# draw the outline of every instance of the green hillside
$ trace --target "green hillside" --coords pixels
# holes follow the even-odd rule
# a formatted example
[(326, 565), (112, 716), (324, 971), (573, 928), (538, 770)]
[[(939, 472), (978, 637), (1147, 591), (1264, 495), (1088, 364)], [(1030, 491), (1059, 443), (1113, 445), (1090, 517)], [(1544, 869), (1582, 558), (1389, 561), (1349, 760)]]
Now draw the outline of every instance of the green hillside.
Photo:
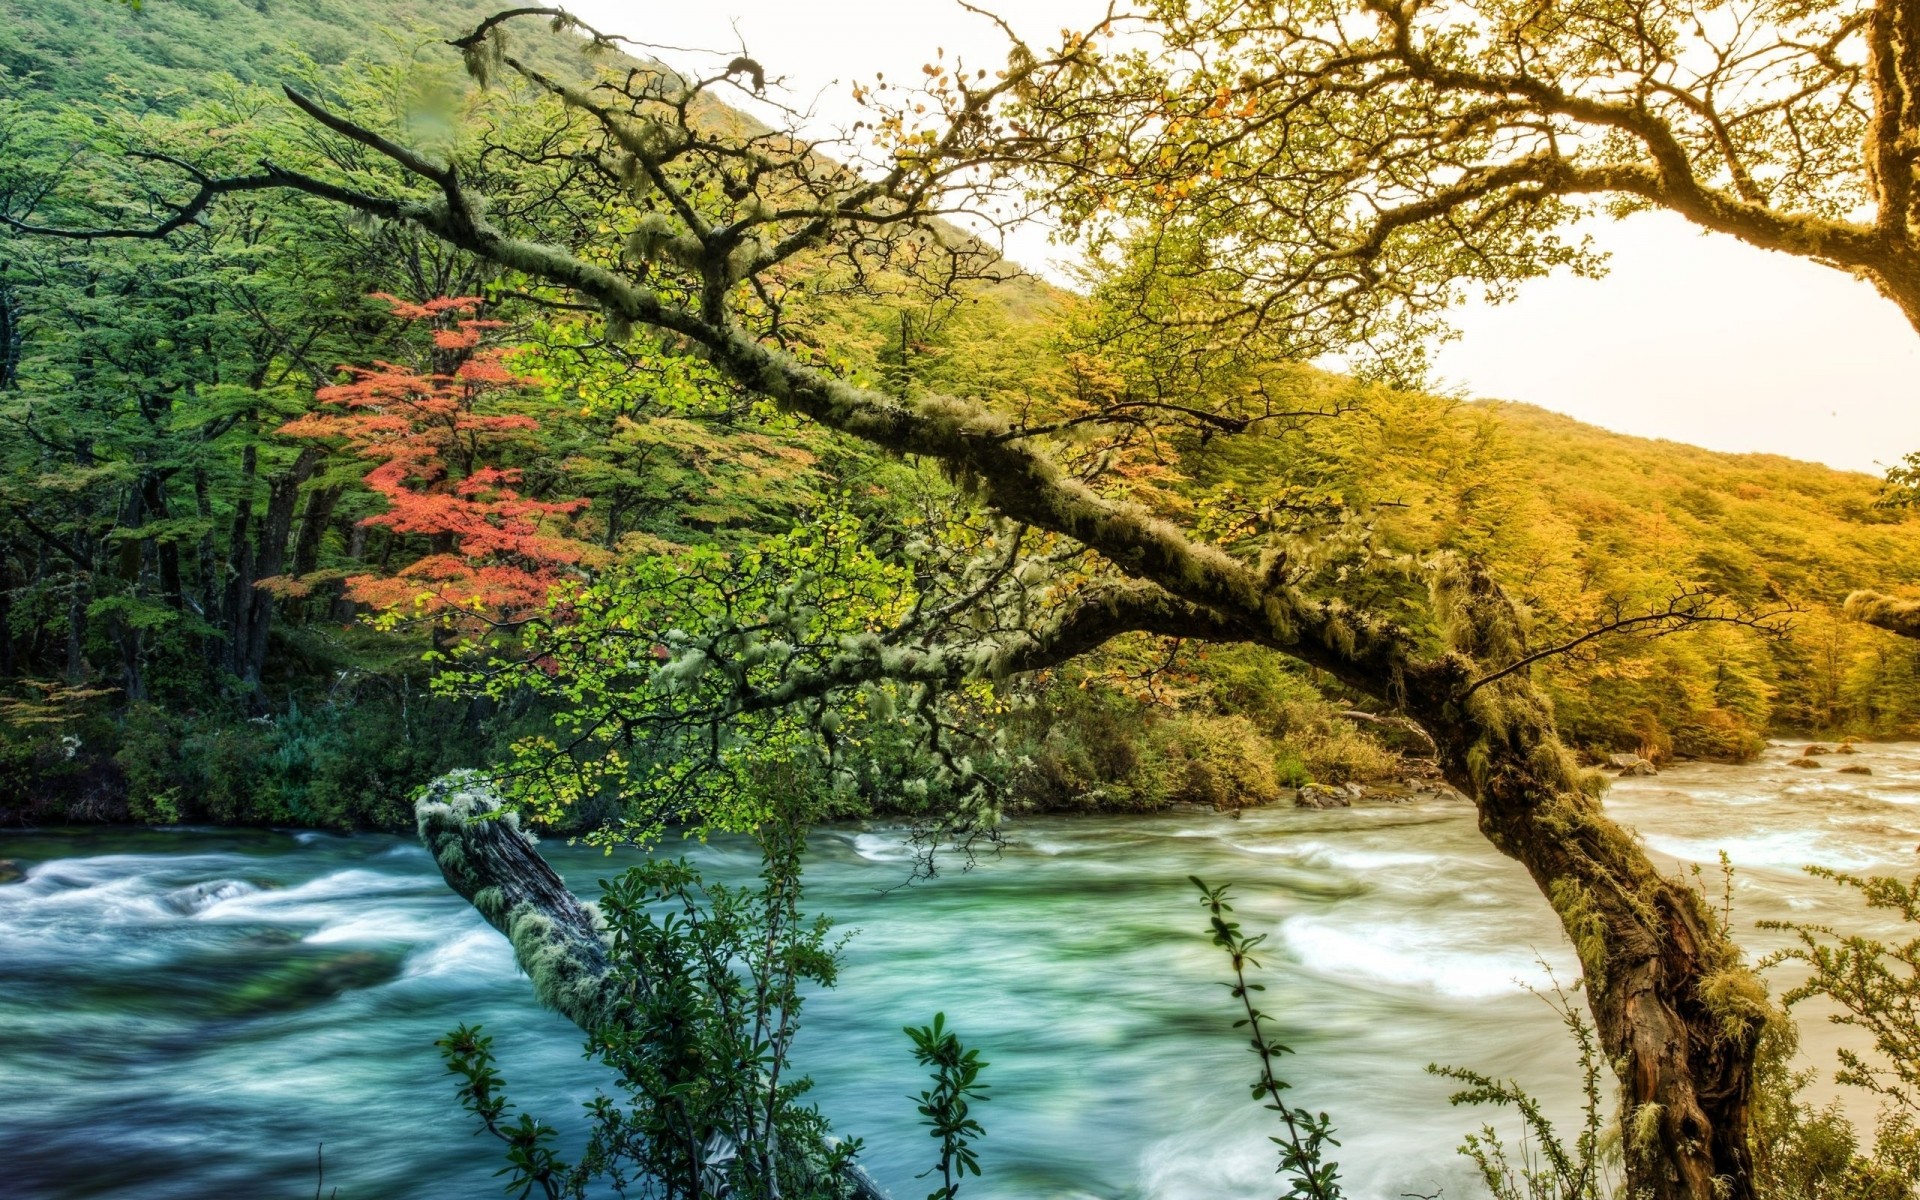
[(48, 106), (67, 98), (96, 99), (117, 88), (170, 108), (205, 93), (221, 74), (258, 85), (278, 85), (302, 59), (327, 68), (370, 55), (385, 61), (405, 60), (419, 47), (495, 11), (498, 6), (478, 0), (160, 0), (137, 8), (104, 0), (3, 0), (0, 4), (0, 68), (16, 87), (31, 80), (29, 95)]
[(1524, 404), (1486, 404), (1511, 443), (1513, 459), (1534, 497), (1526, 512), (1525, 588), (1546, 609), (1558, 608), (1568, 595), (1600, 593), (1656, 601), (1664, 584), (1696, 584), (1759, 610), (1789, 605), (1802, 611), (1784, 618), (1785, 638), (1764, 640), (1746, 631), (1708, 631), (1650, 645), (1628, 646), (1589, 666), (1573, 665), (1559, 673), (1559, 703), (1576, 730), (1593, 721), (1620, 742), (1621, 705), (1695, 713), (1718, 709), (1755, 727), (1873, 735), (1913, 732), (1920, 661), (1907, 643), (1848, 621), (1837, 610), (1849, 591), (1864, 587), (1907, 588), (1920, 579), (1920, 538), (1903, 512), (1876, 507), (1882, 480), (1770, 455), (1730, 455), (1603, 431)]
[(1901, 587), (1920, 579), (1920, 538), (1902, 511), (1876, 507), (1883, 483), (1873, 477), (1767, 455), (1734, 455), (1613, 433), (1522, 403), (1457, 401), (1355, 385), (1311, 374), (1300, 386), (1354, 407), (1346, 417), (1210, 453), (1194, 470), (1203, 488), (1231, 482), (1253, 495), (1290, 488), (1330, 490), (1375, 518), (1380, 537), (1403, 553), (1449, 548), (1485, 560), (1530, 611), (1536, 645), (1557, 643), (1611, 617), (1649, 611), (1690, 588), (1725, 598), (1718, 611), (1777, 612), (1778, 637), (1735, 626), (1706, 627), (1656, 640), (1626, 637), (1599, 642), (1593, 652), (1546, 668), (1563, 725), (1574, 740), (1596, 747), (1735, 756), (1761, 732), (1791, 730), (1867, 736), (1911, 732), (1920, 718), (1920, 663), (1907, 643), (1843, 619), (1838, 606), (1856, 587)]

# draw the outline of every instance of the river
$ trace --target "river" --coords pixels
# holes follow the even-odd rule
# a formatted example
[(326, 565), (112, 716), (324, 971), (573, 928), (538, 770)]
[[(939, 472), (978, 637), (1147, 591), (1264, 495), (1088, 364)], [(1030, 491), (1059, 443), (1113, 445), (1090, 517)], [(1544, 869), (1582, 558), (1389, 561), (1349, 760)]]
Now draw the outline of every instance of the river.
[[(1422, 1071), (1433, 1060), (1518, 1078), (1561, 1115), (1573, 1111), (1572, 1054), (1553, 1013), (1520, 985), (1574, 974), (1554, 917), (1519, 868), (1486, 845), (1464, 800), (1436, 797), (1341, 810), (1017, 820), (1001, 854), (905, 888), (910, 853), (900, 833), (885, 826), (828, 828), (815, 836), (808, 866), (810, 904), (854, 932), (838, 989), (811, 1000), (798, 1056), (839, 1129), (866, 1139), (868, 1168), (902, 1200), (926, 1194), (930, 1144), (906, 1097), (923, 1085), (900, 1029), (940, 1011), (989, 1059), (984, 1178), (963, 1188), (974, 1200), (1228, 1200), (1276, 1194), (1267, 1114), (1246, 1098), (1254, 1064), (1237, 1035), (1189, 875), (1236, 884), (1244, 923), (1270, 936), (1264, 1004), (1297, 1054), (1285, 1062), (1296, 1102), (1331, 1113), (1340, 1127), (1342, 1175), (1358, 1200), (1476, 1192), (1456, 1145), (1491, 1114), (1447, 1107), (1447, 1086)], [(501, 939), (442, 884), (425, 852), (402, 837), (213, 830), (72, 830), (0, 833), (0, 854), (28, 867), (27, 880), (0, 887), (0, 1187), (7, 1197), (301, 1197), (315, 1194), (317, 1156), (340, 1200), (496, 1196), (491, 1143), (474, 1139), (431, 1043), (458, 1022), (481, 1023), (493, 1034), (513, 1098), (569, 1131), (603, 1077), (582, 1058), (578, 1031), (534, 1007)], [(1615, 785), (1607, 803), (1668, 864), (1712, 863), (1724, 848), (1737, 864), (1736, 921), (1756, 953), (1779, 943), (1752, 922), (1781, 917), (1876, 928), (1846, 894), (1799, 871), (1807, 862), (1864, 872), (1912, 872), (1920, 839), (1920, 744), (1863, 746), (1871, 777), (1789, 768), (1784, 745), (1745, 767), (1692, 764)], [(621, 865), (594, 852), (549, 846), (562, 871), (583, 891)], [(688, 848), (713, 876), (745, 879), (756, 864), (739, 844)], [(1808, 1021), (1814, 1060), (1830, 1061), (1834, 1030)]]

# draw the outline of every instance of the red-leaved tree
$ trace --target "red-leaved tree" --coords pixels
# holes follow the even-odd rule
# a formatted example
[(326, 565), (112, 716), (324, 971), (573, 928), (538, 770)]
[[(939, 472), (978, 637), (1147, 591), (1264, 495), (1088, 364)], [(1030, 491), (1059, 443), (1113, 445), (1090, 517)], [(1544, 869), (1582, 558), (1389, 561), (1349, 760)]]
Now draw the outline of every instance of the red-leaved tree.
[(364, 519), (363, 525), (422, 540), (421, 554), (392, 574), (358, 574), (346, 578), (347, 596), (380, 612), (428, 615), (466, 612), (507, 620), (544, 608), (554, 583), (600, 554), (594, 546), (566, 535), (572, 519), (588, 505), (587, 499), (541, 500), (521, 494), (522, 471), (498, 463), (539, 454), (539, 423), (525, 413), (502, 409), (498, 401), (531, 385), (505, 366), (503, 349), (481, 346), (486, 334), (502, 323), (478, 318), (479, 297), (442, 297), (419, 304), (376, 293), (401, 320), (432, 323), (433, 352), (429, 373), (389, 362), (345, 369), (350, 380), (315, 393), (321, 408), (282, 425), (278, 433), (297, 439), (314, 439), (373, 461), (362, 482), (387, 501), (387, 510)]

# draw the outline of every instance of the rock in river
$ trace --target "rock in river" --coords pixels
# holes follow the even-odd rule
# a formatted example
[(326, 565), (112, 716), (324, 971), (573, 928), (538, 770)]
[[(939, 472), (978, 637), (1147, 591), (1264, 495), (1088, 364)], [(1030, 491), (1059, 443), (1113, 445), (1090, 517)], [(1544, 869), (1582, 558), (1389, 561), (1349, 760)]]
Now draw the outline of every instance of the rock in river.
[(1325, 809), (1341, 807), (1351, 807), (1351, 799), (1342, 791), (1323, 785), (1310, 783), (1300, 788), (1295, 801), (1297, 807), (1319, 809)]

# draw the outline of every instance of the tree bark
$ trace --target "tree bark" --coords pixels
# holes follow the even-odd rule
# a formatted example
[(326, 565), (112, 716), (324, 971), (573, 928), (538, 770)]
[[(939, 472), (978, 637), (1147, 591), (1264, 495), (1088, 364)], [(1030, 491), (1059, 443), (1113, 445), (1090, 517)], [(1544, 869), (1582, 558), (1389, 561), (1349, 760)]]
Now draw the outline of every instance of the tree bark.
[(257, 692), (262, 679), (275, 600), (273, 594), (257, 586), (258, 581), (278, 576), (284, 571), (299, 491), (321, 461), (318, 450), (306, 446), (285, 472), (271, 480), (268, 505), (260, 526), (253, 560), (254, 574), (246, 581), (248, 594), (243, 602), (247, 605), (246, 636), (240, 674), (243, 683)]
[(1861, 590), (1850, 594), (1845, 601), (1844, 610), (1849, 617), (1907, 638), (1920, 638), (1920, 601), (1904, 600), (1873, 591)]
[[(501, 812), (501, 799), (476, 771), (454, 771), (432, 782), (416, 802), (417, 829), (449, 886), (470, 903), (512, 945), (517, 963), (527, 974), (540, 1002), (590, 1034), (606, 1031), (622, 1018), (622, 998), (597, 911), (576, 897), (519, 826), (516, 814)], [(888, 1195), (860, 1168), (848, 1163), (839, 1178), (851, 1200), (888, 1200)], [(797, 1148), (811, 1163), (826, 1160), (827, 1145)]]
[(24, 339), (22, 316), (16, 296), (9, 286), (0, 282), (0, 391), (14, 387), (17, 381), (17, 371)]
[(236, 676), (241, 675), (248, 643), (248, 621), (251, 614), (251, 595), (254, 576), (254, 539), (250, 536), (258, 458), (257, 446), (250, 441), (242, 451), (241, 489), (229, 535), (228, 552), (229, 559), (224, 601), (224, 626), (227, 639), (225, 658), (228, 669)]
[[(1749, 1145), (1753, 1052), (1771, 1009), (1764, 989), (1695, 887), (1659, 874), (1629, 833), (1606, 816), (1599, 801), (1599, 779), (1582, 773), (1556, 736), (1549, 703), (1529, 682), (1517, 675), (1476, 691), (1441, 672), (1408, 679), (1407, 706), (1436, 739), (1443, 771), (1454, 785), (1475, 798), (1482, 831), (1497, 848), (1522, 863), (1558, 914), (1582, 962), (1595, 1021), (1621, 1083), (1628, 1192), (1670, 1200), (1752, 1196), (1752, 1163)], [(1485, 574), (1468, 566), (1457, 584), (1464, 627), (1482, 644), (1514, 644), (1519, 631), (1508, 602)]]

